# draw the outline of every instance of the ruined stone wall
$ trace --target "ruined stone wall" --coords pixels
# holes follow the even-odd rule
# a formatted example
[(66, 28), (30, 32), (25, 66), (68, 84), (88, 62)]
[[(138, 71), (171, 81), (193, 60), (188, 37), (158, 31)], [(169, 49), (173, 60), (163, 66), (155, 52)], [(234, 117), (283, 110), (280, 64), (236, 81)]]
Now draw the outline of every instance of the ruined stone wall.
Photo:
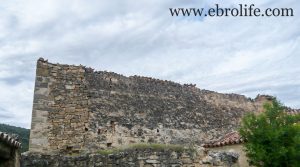
[(85, 75), (85, 69), (82, 67), (63, 65), (55, 65), (42, 61), (38, 61), (37, 67), (34, 98), (32, 118), (32, 123), (30, 136), (29, 151), (37, 151), (63, 149), (81, 149), (84, 144), (84, 140), (89, 121), (88, 104), (88, 90), (86, 86)]
[(146, 150), (140, 151), (131, 150), (123, 152), (105, 155), (97, 154), (86, 154), (69, 156), (56, 154), (38, 154), (30, 153), (22, 155), (21, 167), (33, 167), (31, 166), (40, 167), (75, 167), (105, 167), (109, 166), (128, 167), (128, 166), (135, 167), (141, 167), (164, 166), (172, 166), (176, 167), (185, 166), (189, 166), (200, 167), (200, 159), (195, 156), (185, 153), (170, 151), (160, 151)]
[(260, 103), (241, 95), (231, 94), (225, 94), (199, 89), (192, 85), (182, 85), (169, 81), (164, 81), (151, 78), (135, 76), (127, 77), (114, 73), (101, 71), (97, 72), (83, 66), (75, 66), (52, 64), (40, 59), (37, 63), (37, 68), (30, 142), (30, 151), (81, 150), (95, 150), (142, 142), (173, 144), (201, 144), (210, 140), (216, 139), (237, 128), (241, 117), (247, 112), (259, 111)]
[(238, 153), (232, 152), (223, 152), (225, 151), (214, 152), (208, 151), (210, 152), (205, 153), (205, 151), (201, 153), (197, 152), (182, 151), (166, 150), (158, 150), (144, 149), (142, 150), (126, 150), (119, 152), (108, 154), (90, 153), (78, 155), (45, 154), (41, 153), (35, 153), (27, 152), (22, 154), (21, 167), (65, 167), (108, 167), (112, 167), (116, 166), (121, 167), (212, 167), (217, 166), (221, 167), (242, 166), (238, 161), (239, 157)]

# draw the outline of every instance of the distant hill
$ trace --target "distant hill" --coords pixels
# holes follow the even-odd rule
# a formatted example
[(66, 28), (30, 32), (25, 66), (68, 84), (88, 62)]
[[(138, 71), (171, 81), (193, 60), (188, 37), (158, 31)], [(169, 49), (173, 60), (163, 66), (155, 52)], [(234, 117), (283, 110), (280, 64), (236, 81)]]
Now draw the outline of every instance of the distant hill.
[(29, 138), (30, 130), (28, 129), (23, 128), (9, 125), (4, 124), (0, 124), (0, 130), (1, 132), (5, 132), (9, 134), (15, 134), (19, 135), (20, 139), (21, 139), (20, 141), (22, 144), (21, 152), (23, 152), (28, 151), (29, 145)]

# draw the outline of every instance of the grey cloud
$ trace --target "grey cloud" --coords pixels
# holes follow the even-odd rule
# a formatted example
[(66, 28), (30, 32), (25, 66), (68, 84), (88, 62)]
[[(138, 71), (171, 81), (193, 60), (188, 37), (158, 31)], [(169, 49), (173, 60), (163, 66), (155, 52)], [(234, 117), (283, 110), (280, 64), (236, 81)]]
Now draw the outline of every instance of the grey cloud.
[(3, 121), (10, 119), (14, 117), (15, 116), (4, 109), (5, 108), (0, 107), (0, 120), (5, 120)]
[[(240, 93), (253, 97), (259, 93), (267, 93), (275, 95), (286, 104), (295, 107), (300, 107), (299, 76), (300, 69), (299, 67), (300, 21), (299, 17), (285, 18), (218, 18), (188, 19), (171, 17), (169, 13), (169, 7), (206, 7), (211, 6), (216, 2), (193, 0), (188, 2), (168, 0), (163, 2), (159, 0), (149, 1), (144, 0), (140, 1), (129, 0), (120, 2), (106, 1), (65, 1), (37, 1), (13, 3), (9, 1), (0, 4), (0, 18), (5, 24), (0, 23), (0, 92), (9, 99), (0, 97), (0, 107), (5, 108), (7, 112), (13, 113), (13, 118), (18, 122), (10, 122), (22, 126), (29, 127), (32, 103), (35, 69), (35, 64), (38, 57), (43, 57), (54, 63), (81, 64), (101, 70), (113, 71), (127, 75), (143, 75), (185, 83), (195, 83), (202, 89), (209, 89), (229, 93)], [(292, 6), (295, 11), (300, 9), (297, 0), (279, 1), (260, 1), (250, 1), (261, 7), (281, 7)], [(238, 1), (221, 1), (223, 6), (233, 6)]]

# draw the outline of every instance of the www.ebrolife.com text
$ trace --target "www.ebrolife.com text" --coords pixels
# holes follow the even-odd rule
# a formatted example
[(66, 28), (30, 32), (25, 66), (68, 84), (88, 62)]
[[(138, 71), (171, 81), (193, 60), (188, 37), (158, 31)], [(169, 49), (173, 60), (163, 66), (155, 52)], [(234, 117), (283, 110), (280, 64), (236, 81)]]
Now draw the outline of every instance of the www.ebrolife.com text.
[(215, 6), (214, 7), (206, 8), (169, 8), (169, 9), (171, 16), (176, 17), (180, 16), (187, 17), (191, 16), (208, 17), (222, 17), (226, 16), (239, 17), (289, 17), (294, 16), (294, 12), (293, 8), (270, 8), (262, 9), (258, 8), (253, 4), (249, 5), (245, 4), (238, 4), (238, 6), (233, 8), (224, 8), (219, 5), (220, 4), (215, 4)]

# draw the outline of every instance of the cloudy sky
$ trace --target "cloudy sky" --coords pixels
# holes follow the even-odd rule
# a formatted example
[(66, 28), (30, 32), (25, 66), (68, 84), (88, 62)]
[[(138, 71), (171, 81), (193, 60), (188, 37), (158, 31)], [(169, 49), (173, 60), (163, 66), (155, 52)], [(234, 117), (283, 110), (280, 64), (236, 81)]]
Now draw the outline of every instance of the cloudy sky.
[(276, 96), (286, 105), (296, 108), (300, 108), (300, 13), (300, 5), (298, 0), (262, 0), (243, 1), (246, 5), (252, 3), (261, 8), (290, 7), (294, 9), (294, 17), (262, 17), (258, 18), (250, 17), (226, 17), (216, 18), (208, 17), (204, 18), (194, 17), (170, 17), (169, 7), (192, 7), (196, 8), (209, 7), (216, 3), (226, 7), (236, 6), (242, 1), (229, 0), (137, 0), (108, 1), (100, 0), (48, 0), (35, 0), (17, 1), (1, 1), (0, 9), (0, 122), (30, 128), (36, 61), (41, 56), (53, 63), (74, 64), (82, 64), (100, 70), (114, 71), (128, 76), (137, 74), (184, 83), (194, 83), (201, 89), (206, 89), (226, 93), (239, 93), (253, 98), (258, 94), (268, 94)]

